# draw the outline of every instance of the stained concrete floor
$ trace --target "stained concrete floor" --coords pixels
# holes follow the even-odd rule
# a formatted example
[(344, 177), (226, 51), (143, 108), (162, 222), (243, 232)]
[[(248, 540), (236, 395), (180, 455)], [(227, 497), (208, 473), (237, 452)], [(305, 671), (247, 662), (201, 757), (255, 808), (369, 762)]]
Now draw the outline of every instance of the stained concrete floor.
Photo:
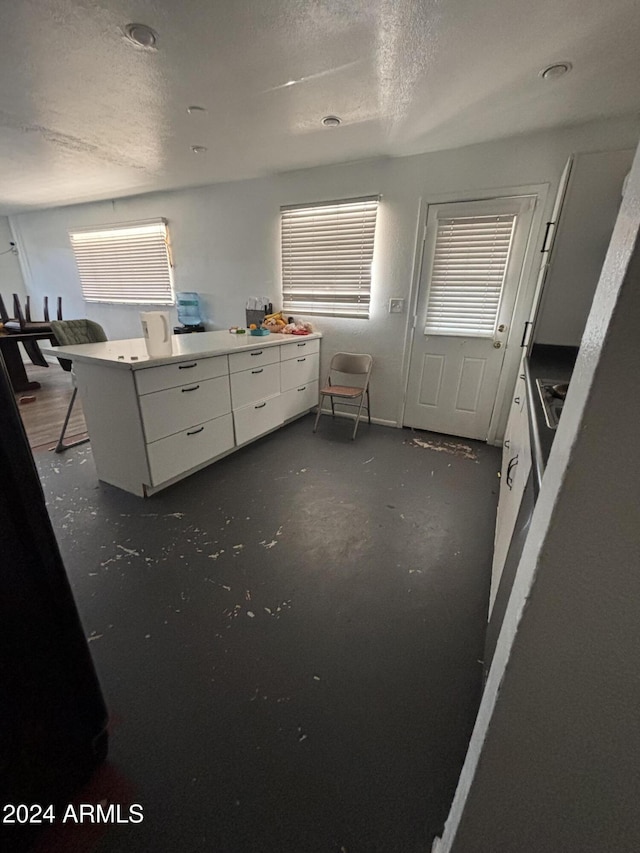
[(40, 850), (118, 853), (215, 851), (221, 853), (410, 853), (427, 850), (446, 817), (480, 698), (483, 647), (498, 485), (499, 450), (465, 440), (468, 451), (442, 444), (444, 437), (363, 424), (353, 444), (348, 421), (324, 419), (316, 436), (307, 416), (146, 501), (97, 482), (89, 444), (59, 456), (36, 454), (47, 501), (111, 715), (111, 758), (78, 799), (143, 804), (144, 822), (100, 827), (65, 827), (47, 835)]

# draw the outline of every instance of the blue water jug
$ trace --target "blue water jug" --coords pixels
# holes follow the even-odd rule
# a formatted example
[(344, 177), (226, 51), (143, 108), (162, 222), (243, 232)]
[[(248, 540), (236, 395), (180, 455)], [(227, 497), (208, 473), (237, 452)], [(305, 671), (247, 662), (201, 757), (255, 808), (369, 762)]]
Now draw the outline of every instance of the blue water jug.
[(194, 326), (202, 324), (203, 320), (201, 315), (199, 294), (195, 292), (178, 292), (176, 296), (178, 315), (179, 322), (186, 326)]

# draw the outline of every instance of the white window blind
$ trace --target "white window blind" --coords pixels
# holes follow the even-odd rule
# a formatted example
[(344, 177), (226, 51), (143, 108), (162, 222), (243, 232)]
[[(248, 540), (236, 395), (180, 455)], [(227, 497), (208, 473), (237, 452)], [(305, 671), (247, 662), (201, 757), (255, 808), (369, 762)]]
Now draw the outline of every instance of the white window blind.
[(166, 220), (160, 219), (150, 221), (110, 226), (99, 229), (80, 229), (70, 232), (70, 238), (79, 271), (84, 299), (91, 302), (174, 304), (172, 267), (169, 248)]
[(425, 334), (489, 337), (494, 335), (516, 222), (516, 214), (450, 218), (438, 220), (435, 248), (428, 300)]
[(283, 310), (304, 315), (326, 315), (344, 317), (369, 318), (369, 313), (373, 252), (379, 198), (377, 196), (301, 206), (281, 207)]

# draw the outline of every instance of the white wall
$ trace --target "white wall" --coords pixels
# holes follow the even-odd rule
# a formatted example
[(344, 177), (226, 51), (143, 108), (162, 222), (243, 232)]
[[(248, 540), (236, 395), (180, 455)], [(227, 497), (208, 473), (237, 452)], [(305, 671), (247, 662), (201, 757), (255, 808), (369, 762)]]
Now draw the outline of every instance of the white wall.
[(0, 291), (9, 315), (13, 317), (13, 293), (18, 293), (23, 305), (26, 292), (19, 261), (17, 255), (10, 251), (10, 242), (14, 240), (7, 217), (0, 217)]
[(439, 853), (604, 853), (636, 853), (640, 848), (638, 756), (640, 749), (638, 662), (640, 658), (640, 506), (638, 496), (640, 397), (640, 349), (637, 344), (640, 292), (640, 153), (639, 149), (605, 261), (562, 416), (546, 470), (463, 769), (442, 841), (436, 847)]
[(371, 320), (310, 318), (325, 335), (324, 357), (337, 350), (372, 352), (375, 359), (372, 393), (373, 416), (393, 424), (399, 419), (403, 396), (407, 315), (388, 315), (388, 297), (397, 296), (409, 300), (415, 276), (414, 255), (425, 203), (455, 194), (468, 199), (491, 189), (549, 183), (548, 207), (569, 152), (635, 147), (640, 131), (638, 119), (621, 119), (407, 158), (377, 160), (292, 172), (265, 178), (24, 214), (11, 218), (22, 251), (28, 259), (27, 288), (39, 300), (42, 294), (63, 295), (66, 317), (87, 316), (100, 322), (113, 339), (140, 335), (136, 308), (84, 304), (67, 234), (69, 228), (165, 216), (169, 221), (175, 264), (176, 290), (198, 290), (203, 296), (208, 321), (217, 329), (243, 322), (246, 296), (266, 293), (279, 305), (279, 205), (379, 193), (383, 196), (376, 252)]

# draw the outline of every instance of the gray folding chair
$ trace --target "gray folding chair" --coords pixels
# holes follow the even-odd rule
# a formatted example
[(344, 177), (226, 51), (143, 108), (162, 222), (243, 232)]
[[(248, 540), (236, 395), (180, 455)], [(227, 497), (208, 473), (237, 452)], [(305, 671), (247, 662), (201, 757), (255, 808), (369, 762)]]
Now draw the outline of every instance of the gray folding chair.
[[(86, 319), (63, 321), (51, 321), (51, 328), (59, 346), (67, 346), (79, 344), (94, 343), (107, 341), (107, 337), (102, 327), (96, 322)], [(58, 361), (63, 369), (71, 372), (73, 383), (73, 390), (59, 439), (54, 451), (57, 453), (87, 442), (91, 439), (87, 437), (68, 443), (64, 444), (64, 438), (77, 394), (77, 389), (71, 360), (60, 357)]]
[[(372, 356), (368, 354), (359, 354), (340, 352), (332, 357), (326, 384), (320, 389), (318, 408), (313, 430), (316, 432), (322, 411), (322, 406), (325, 396), (330, 398), (332, 416), (335, 416), (335, 410), (334, 399), (347, 406), (358, 406), (352, 438), (355, 439), (363, 407), (366, 408), (369, 425), (371, 422), (369, 396), (369, 384), (373, 361)], [(362, 385), (351, 385), (335, 384), (336, 373), (343, 377), (360, 377)]]

